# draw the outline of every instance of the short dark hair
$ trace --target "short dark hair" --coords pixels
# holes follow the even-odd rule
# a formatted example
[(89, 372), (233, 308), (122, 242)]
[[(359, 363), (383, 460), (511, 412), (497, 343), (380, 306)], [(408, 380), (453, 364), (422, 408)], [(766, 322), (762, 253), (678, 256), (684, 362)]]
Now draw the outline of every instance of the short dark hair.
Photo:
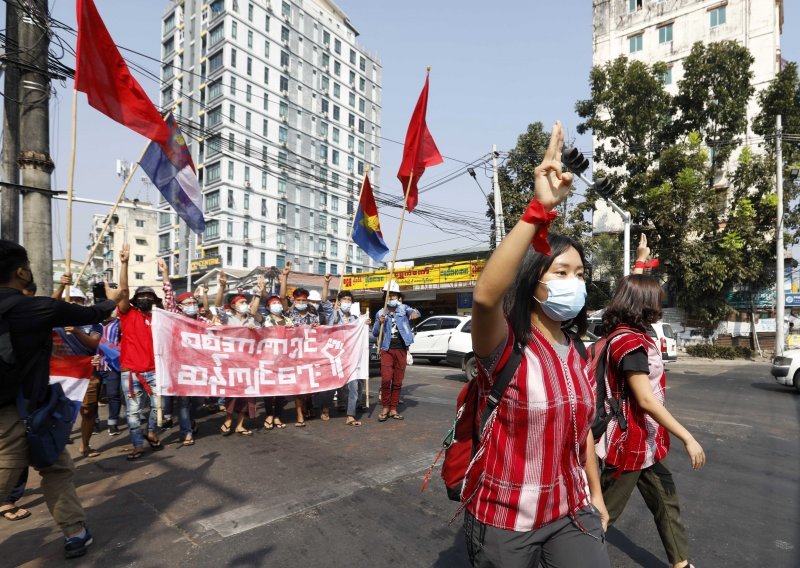
[(602, 317), (604, 333), (609, 333), (618, 326), (623, 324), (644, 331), (653, 323), (661, 319), (664, 294), (663, 290), (656, 279), (651, 276), (640, 274), (632, 274), (621, 279), (610, 303), (604, 312)]
[(0, 283), (6, 284), (11, 282), (15, 271), (19, 268), (28, 265), (29, 261), (26, 249), (20, 245), (10, 240), (0, 240)]
[(347, 297), (353, 300), (353, 293), (347, 290), (343, 290), (338, 293), (337, 298), (340, 300)]
[(292, 296), (295, 297), (299, 296), (304, 294), (307, 298), (309, 296), (309, 292), (307, 289), (303, 288), (297, 288), (293, 291)]
[[(527, 253), (517, 273), (514, 283), (506, 294), (504, 301), (504, 310), (517, 341), (525, 345), (532, 339), (531, 313), (534, 308), (534, 293), (542, 277), (550, 267), (555, 259), (573, 247), (578, 253), (584, 266), (586, 262), (583, 247), (579, 242), (569, 237), (554, 234), (550, 234), (547, 239), (551, 249), (551, 254), (547, 256), (530, 248)], [(578, 335), (582, 336), (586, 331), (588, 326), (586, 305), (575, 318), (562, 323), (562, 329), (568, 329), (576, 325)]]

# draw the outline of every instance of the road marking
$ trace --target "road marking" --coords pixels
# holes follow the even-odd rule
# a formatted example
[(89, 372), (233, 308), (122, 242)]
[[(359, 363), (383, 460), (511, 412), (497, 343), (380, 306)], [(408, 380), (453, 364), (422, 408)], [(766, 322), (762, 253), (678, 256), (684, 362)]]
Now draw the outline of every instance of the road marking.
[(428, 450), (390, 464), (382, 464), (354, 474), (351, 478), (343, 480), (335, 480), (289, 494), (278, 502), (273, 498), (256, 501), (198, 521), (204, 532), (214, 532), (224, 539), (304, 512), (348, 497), (360, 490), (385, 485), (405, 476), (425, 470), (435, 456)]

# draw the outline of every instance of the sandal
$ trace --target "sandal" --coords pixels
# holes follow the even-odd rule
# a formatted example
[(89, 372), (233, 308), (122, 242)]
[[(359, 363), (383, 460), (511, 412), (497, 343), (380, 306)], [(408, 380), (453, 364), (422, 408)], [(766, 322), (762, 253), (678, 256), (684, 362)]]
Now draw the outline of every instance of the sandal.
[(273, 421), (270, 421), (267, 417), (264, 422), (264, 429), (267, 430), (271, 430), (276, 427), (276, 426)]
[(295, 422), (295, 427), (301, 428), (306, 426), (306, 422), (304, 421), (297, 421), (299, 422)]
[(163, 449), (163, 447), (161, 443), (157, 437), (154, 441), (149, 435), (145, 437), (145, 438), (147, 442), (153, 451), (159, 451)]
[(145, 453), (141, 450), (134, 450), (134, 451), (127, 455), (126, 458), (127, 461), (134, 461), (139, 459), (143, 457)]
[[(21, 509), (20, 507), (14, 506), (11, 508), (0, 511), (0, 514), (7, 520), (12, 522), (21, 520), (31, 516), (31, 512), (25, 509)], [(18, 512), (23, 511), (23, 514)]]
[(359, 427), (362, 426), (362, 422), (354, 418), (348, 417), (348, 418), (345, 423), (346, 427), (347, 426)]
[(90, 447), (80, 452), (83, 457), (86, 458), (92, 458), (97, 457), (101, 455), (101, 452), (98, 451), (93, 448)]
[(328, 410), (326, 409), (325, 409), (321, 411), (321, 415), (320, 416), (321, 420), (325, 421), (329, 421), (330, 419), (330, 415)]
[(220, 430), (223, 436), (228, 436), (232, 434), (231, 426), (223, 423), (220, 427)]
[(401, 414), (394, 412), (396, 413), (391, 414), (391, 413), (388, 415), (390, 419), (391, 418), (397, 420), (404, 420), (404, 418)]
[(242, 430), (235, 430), (235, 433), (244, 436), (252, 436), (253, 434), (252, 430), (244, 429)]
[(379, 423), (380, 422), (384, 422), (388, 420), (389, 416), (388, 412), (386, 413), (381, 413), (378, 418)]
[(195, 440), (190, 436), (188, 436), (183, 440), (182, 445), (185, 446), (191, 446), (195, 444)]
[(276, 418), (274, 422), (274, 427), (280, 429), (284, 429), (286, 428), (286, 424), (285, 424), (280, 421), (281, 420)]

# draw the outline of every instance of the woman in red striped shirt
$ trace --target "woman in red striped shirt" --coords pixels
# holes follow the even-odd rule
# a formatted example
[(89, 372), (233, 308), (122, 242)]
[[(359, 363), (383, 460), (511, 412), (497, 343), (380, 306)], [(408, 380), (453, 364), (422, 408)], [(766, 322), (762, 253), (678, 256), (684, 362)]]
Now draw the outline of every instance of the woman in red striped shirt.
[(498, 406), (487, 421), (462, 489), (468, 554), (474, 567), (532, 567), (538, 557), (544, 566), (609, 567), (604, 535), (605, 511), (590, 426), (594, 417), (595, 383), (587, 374), (587, 363), (565, 330), (574, 324), (580, 329), (586, 326), (583, 248), (570, 238), (546, 235), (555, 207), (567, 198), (573, 177), (561, 171), (562, 127), (556, 122), (543, 162), (535, 170), (535, 196), (524, 215), (490, 258), (473, 291), (472, 339), (474, 352), (479, 358), (480, 410), (484, 409), (492, 384), (510, 358), (515, 342), (523, 346), (522, 359)]

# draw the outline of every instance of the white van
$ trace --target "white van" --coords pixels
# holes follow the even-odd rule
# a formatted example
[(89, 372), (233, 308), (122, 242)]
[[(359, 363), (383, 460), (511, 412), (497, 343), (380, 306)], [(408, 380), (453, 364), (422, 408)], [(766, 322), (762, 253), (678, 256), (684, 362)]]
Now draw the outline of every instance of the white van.
[[(649, 336), (654, 339), (661, 352), (663, 361), (668, 362), (677, 361), (678, 356), (677, 343), (677, 338), (670, 324), (665, 322), (660, 321), (653, 324), (647, 332)], [(593, 317), (588, 320), (588, 327), (589, 331), (599, 336), (602, 330), (602, 318)]]

